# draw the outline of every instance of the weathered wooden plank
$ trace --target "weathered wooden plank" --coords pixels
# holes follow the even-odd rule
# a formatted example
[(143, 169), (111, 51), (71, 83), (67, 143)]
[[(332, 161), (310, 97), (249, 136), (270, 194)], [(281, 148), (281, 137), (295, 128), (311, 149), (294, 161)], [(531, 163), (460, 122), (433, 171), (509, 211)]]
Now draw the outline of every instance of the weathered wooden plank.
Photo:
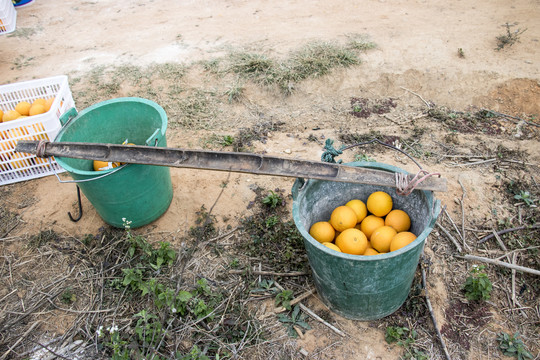
[[(223, 152), (142, 146), (130, 146), (114, 144), (62, 142), (50, 142), (42, 144), (44, 148), (42, 155), (51, 156), (141, 164), (235, 172), (301, 178), (368, 184), (396, 187), (394, 173), (378, 170), (321, 162), (283, 158), (250, 153), (230, 152)], [(415, 187), (418, 189), (436, 191), (447, 191), (446, 179), (437, 177), (429, 177)], [(37, 154), (38, 141), (26, 141), (20, 140), (17, 145), (16, 151)]]

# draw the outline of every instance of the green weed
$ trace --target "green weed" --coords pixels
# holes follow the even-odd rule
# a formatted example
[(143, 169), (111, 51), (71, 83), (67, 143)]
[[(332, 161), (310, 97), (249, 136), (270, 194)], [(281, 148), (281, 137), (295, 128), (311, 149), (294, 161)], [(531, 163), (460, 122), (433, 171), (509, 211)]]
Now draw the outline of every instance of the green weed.
[(528, 29), (522, 29), (518, 28), (516, 31), (511, 31), (511, 27), (516, 25), (507, 23), (503, 25), (506, 31), (505, 34), (500, 35), (496, 37), (497, 42), (497, 46), (496, 50), (499, 51), (506, 47), (512, 46), (517, 42), (519, 42), (520, 36)]
[(477, 301), (482, 300), (489, 300), (492, 289), (492, 284), (487, 275), (487, 274), (483, 272), (485, 268), (484, 264), (480, 266), (474, 265), (470, 271), (470, 275), (467, 278), (463, 288), (466, 298), (469, 300)]
[(517, 358), (519, 360), (532, 359), (533, 355), (526, 349), (525, 345), (519, 337), (519, 333), (516, 332), (514, 335), (510, 335), (502, 331), (497, 337), (497, 341), (499, 342), (499, 347), (503, 354), (503, 355)]
[(425, 360), (429, 359), (427, 355), (415, 346), (417, 335), (416, 331), (414, 329), (410, 329), (406, 327), (390, 326), (386, 328), (385, 339), (388, 344), (396, 343), (400, 346), (404, 348), (404, 354), (403, 358), (408, 359)]
[[(298, 337), (298, 334), (294, 328), (296, 326), (307, 330), (311, 329), (310, 325), (307, 322), (307, 316), (303, 313), (301, 313), (299, 305), (295, 305), (291, 313), (286, 315), (284, 314), (278, 314), (278, 320), (283, 323), (287, 325), (287, 331), (289, 335), (294, 338)], [(291, 310), (290, 306), (287, 310)]]
[(283, 290), (283, 291), (277, 294), (275, 298), (275, 305), (277, 306), (281, 306), (288, 310), (291, 310), (291, 306), (290, 301), (293, 300), (293, 291), (291, 290)]
[(264, 198), (262, 199), (262, 203), (267, 206), (268, 206), (273, 209), (282, 204), (283, 200), (280, 195), (271, 190), (270, 190), (269, 194)]

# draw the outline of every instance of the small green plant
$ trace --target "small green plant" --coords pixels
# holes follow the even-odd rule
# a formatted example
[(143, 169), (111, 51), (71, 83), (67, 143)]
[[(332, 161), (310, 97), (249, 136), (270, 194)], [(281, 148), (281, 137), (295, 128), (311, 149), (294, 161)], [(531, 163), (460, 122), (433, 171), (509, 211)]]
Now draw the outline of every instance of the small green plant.
[(404, 359), (427, 360), (429, 359), (427, 355), (422, 351), (415, 346), (417, 335), (416, 331), (414, 329), (410, 329), (406, 327), (392, 326), (386, 327), (385, 339), (388, 344), (396, 343), (400, 346), (404, 348), (405, 353), (403, 357)]
[[(104, 345), (112, 351), (111, 360), (130, 360), (130, 352), (128, 346), (129, 342), (123, 339), (122, 338), (119, 331), (118, 326), (113, 325), (105, 330), (103, 326), (99, 326), (96, 332), (99, 339), (103, 339)], [(106, 339), (108, 332), (108, 339)]]
[(470, 274), (467, 278), (463, 288), (465, 292), (465, 295), (468, 300), (476, 301), (481, 300), (489, 300), (492, 288), (492, 284), (487, 275), (487, 274), (482, 271), (486, 268), (484, 265), (479, 266), (473, 265), (471, 271), (470, 269)]
[(462, 48), (458, 48), (457, 54), (458, 52), (458, 57), (463, 58), (465, 58), (465, 53), (463, 49)]
[(274, 282), (273, 280), (269, 280), (263, 279), (258, 283), (258, 287), (250, 291), (253, 293), (261, 292), (265, 292), (274, 293), (278, 292), (278, 288), (276, 287)]
[(64, 303), (69, 305), (76, 301), (76, 296), (71, 287), (67, 287), (61, 295), (60, 300)]
[(300, 327), (306, 330), (312, 329), (306, 321), (306, 315), (300, 312), (300, 308), (299, 305), (295, 305), (290, 315), (281, 314), (278, 316), (278, 320), (283, 323), (288, 325), (287, 330), (289, 336), (296, 338), (298, 335), (294, 327)]
[(236, 256), (235, 258), (233, 258), (229, 264), (229, 267), (234, 269), (239, 267), (240, 263), (239, 264), (239, 260)]
[(226, 91), (225, 90), (225, 94), (228, 98), (228, 102), (230, 103), (234, 102), (238, 102), (242, 99), (244, 91), (244, 88), (240, 82), (241, 81), (236, 81), (235, 83), (228, 87)]
[(144, 347), (149, 347), (157, 345), (161, 339), (162, 329), (162, 325), (157, 316), (142, 309), (140, 312), (133, 316), (138, 319), (134, 330), (138, 337), (139, 341), (141, 341)]
[(269, 195), (262, 199), (262, 203), (272, 208), (273, 209), (277, 207), (278, 205), (282, 204), (282, 200), (281, 196), (273, 191), (270, 190)]
[(514, 335), (510, 335), (507, 333), (502, 332), (498, 335), (497, 340), (499, 343), (499, 347), (502, 352), (505, 356), (515, 357), (519, 360), (532, 359), (533, 355), (526, 349), (525, 345), (519, 337), (519, 333), (516, 332)]
[(519, 28), (515, 31), (511, 31), (511, 27), (516, 25), (507, 23), (504, 26), (506, 30), (506, 33), (502, 35), (496, 37), (497, 42), (497, 46), (496, 50), (498, 51), (502, 50), (505, 46), (511, 46), (517, 42), (519, 42), (520, 36), (528, 29), (523, 29), (523, 30)]
[(224, 135), (220, 142), (221, 145), (224, 146), (230, 146), (234, 144), (235, 140), (233, 136), (229, 135)]
[(271, 228), (278, 224), (280, 220), (278, 216), (274, 215), (269, 217), (266, 219), (266, 226), (267, 228)]
[(292, 308), (290, 303), (293, 298), (293, 291), (291, 290), (283, 290), (283, 291), (276, 295), (275, 301), (275, 305), (277, 306), (281, 306), (288, 310), (292, 310), (290, 309)]
[(357, 154), (356, 156), (355, 154), (355, 159), (354, 161), (374, 162), (376, 161), (376, 160), (365, 154)]
[(521, 190), (519, 194), (514, 195), (514, 199), (522, 201), (529, 207), (533, 206), (536, 199), (533, 199), (532, 196), (529, 191), (525, 191)]
[[(199, 349), (197, 345), (194, 345), (190, 352), (187, 354), (182, 354), (179, 352), (177, 352), (176, 357), (177, 360), (210, 360), (210, 358), (204, 354), (202, 350)], [(216, 359), (218, 359), (217, 356)]]

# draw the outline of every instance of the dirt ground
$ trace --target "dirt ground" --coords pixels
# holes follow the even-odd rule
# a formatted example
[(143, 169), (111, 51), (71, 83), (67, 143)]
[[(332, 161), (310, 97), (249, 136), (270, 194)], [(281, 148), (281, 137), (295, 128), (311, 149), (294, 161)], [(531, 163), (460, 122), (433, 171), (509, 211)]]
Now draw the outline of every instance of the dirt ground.
[[(253, 141), (251, 151), (297, 159), (320, 160), (324, 139), (331, 138), (343, 144), (349, 134), (377, 134), (405, 139), (423, 133), (408, 143), (423, 166), (432, 172), (440, 172), (448, 181), (448, 192), (435, 194), (460, 228), (463, 209), (468, 241), (464, 253), (497, 257), (505, 253), (496, 245), (484, 250), (476, 241), (501, 226), (502, 218), (516, 226), (522, 218), (537, 219), (537, 209), (514, 204), (505, 197), (504, 187), (511, 181), (527, 184), (530, 194), (538, 194), (540, 87), (540, 0), (494, 1), (433, 0), (287, 1), (132, 1), (68, 1), (36, 0), (30, 5), (18, 9), (17, 32), (0, 37), (0, 84), (68, 74), (76, 106), (81, 110), (99, 100), (130, 95), (136, 86), (124, 83), (113, 93), (92, 97), (84, 90), (92, 88), (92, 71), (130, 65), (143, 68), (158, 63), (180, 63), (189, 67), (185, 76), (177, 80), (179, 86), (222, 94), (227, 86), (206, 72), (200, 64), (225, 56), (233, 50), (257, 51), (281, 58), (310, 41), (345, 42), (351, 34), (366, 34), (377, 47), (361, 53), (359, 65), (333, 70), (330, 74), (298, 82), (291, 96), (245, 81), (242, 101), (230, 103), (223, 96), (215, 104), (214, 112), (199, 125), (182, 123), (182, 112), (169, 112), (168, 144), (172, 147), (221, 149), (218, 145), (205, 143), (211, 136), (235, 135), (239, 129), (252, 127), (265, 121), (284, 122), (278, 130), (267, 133), (263, 141)], [(234, 222), (249, 213), (248, 204), (256, 197), (252, 186), (289, 191), (295, 179), (171, 168), (174, 196), (170, 208), (159, 220), (139, 230), (153, 241), (166, 240), (177, 246), (195, 222), (199, 208), (211, 209), (220, 226), (239, 225)], [(70, 238), (96, 234), (105, 224), (85, 197), (82, 201), (84, 214), (79, 223), (70, 222), (66, 212), (76, 212), (75, 184), (60, 184), (54, 176), (1, 187), (1, 202), (22, 221), (1, 239), (5, 251), (19, 255), (26, 251), (22, 240), (47, 229)], [(495, 282), (496, 293), (488, 306), (493, 317), (485, 324), (461, 333), (473, 346), (467, 347), (443, 331), (452, 358), (469, 359), (504, 358), (495, 341), (496, 332), (522, 333), (525, 344), (537, 360), (540, 355), (538, 338), (539, 314), (538, 288), (529, 284), (535, 276), (525, 277), (520, 273), (519, 286), (525, 286), (520, 311), (508, 304), (506, 282)], [(383, 322), (357, 322), (333, 315), (333, 323), (347, 335), (342, 338), (315, 321), (303, 339), (289, 340), (296, 351), (307, 351), (309, 359), (396, 359), (403, 355), (402, 347), (386, 344)], [(427, 240), (426, 253), (431, 259), (428, 290), (439, 329), (450, 323), (447, 310), (464, 298), (458, 289), (472, 263), (455, 259), (456, 248), (438, 227)], [(462, 132), (466, 124), (457, 122), (451, 127), (452, 116), (436, 118), (435, 109), (459, 116), (485, 108), (506, 116), (495, 118), (493, 126)], [(362, 155), (415, 172), (415, 166), (403, 156), (379, 148), (369, 147), (342, 155), (346, 161)], [(351, 98), (378, 100), (392, 98), (396, 105), (388, 113), (357, 117), (351, 109)], [(32, 331), (54, 337), (70, 326), (68, 314), (56, 315), (56, 325), (38, 326)], [(526, 29), (516, 43), (497, 51), (497, 36), (505, 34), (507, 22), (513, 31)], [(444, 357), (434, 333), (419, 340), (430, 359)], [(324, 305), (314, 295), (304, 303), (317, 311), (325, 311)], [(538, 232), (533, 232), (530, 247), (538, 246)], [(537, 264), (520, 255), (521, 266)], [(11, 287), (0, 294), (1, 303), (11, 291)], [(445, 227), (451, 230), (453, 226), (446, 220)], [(229, 183), (223, 193), (222, 182)]]

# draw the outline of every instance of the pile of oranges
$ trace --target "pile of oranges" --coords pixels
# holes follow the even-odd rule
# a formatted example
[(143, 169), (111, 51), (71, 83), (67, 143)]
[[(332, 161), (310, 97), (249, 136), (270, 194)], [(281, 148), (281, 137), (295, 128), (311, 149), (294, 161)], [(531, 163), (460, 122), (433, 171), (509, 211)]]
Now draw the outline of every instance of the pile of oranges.
[[(42, 123), (39, 122), (28, 125), (10, 128), (6, 130), (0, 131), (0, 171), (7, 171), (13, 169), (23, 169), (30, 166), (36, 165), (43, 165), (48, 166), (47, 160), (34, 157), (29, 158), (28, 156), (14, 151), (18, 140), (47, 140), (48, 138)], [(20, 101), (13, 110), (8, 110), (4, 112), (0, 108), (0, 123), (4, 123), (45, 113), (50, 110), (55, 98), (53, 97), (47, 99), (39, 98), (30, 103), (26, 101)]]
[(4, 113), (1, 109), (0, 111), (0, 122), (6, 122), (16, 120), (18, 119), (41, 114), (46, 113), (51, 107), (54, 101), (54, 97), (48, 98), (50, 99), (39, 98), (30, 103), (26, 101), (21, 101), (16, 105), (14, 110), (9, 110)]
[(324, 245), (336, 251), (356, 255), (375, 255), (397, 250), (415, 241), (416, 237), (410, 230), (411, 224), (410, 216), (404, 211), (399, 209), (393, 209), (393, 202), (390, 195), (382, 191), (378, 191), (370, 194), (365, 203), (358, 199), (351, 200), (344, 205), (339, 206), (332, 211), (329, 221), (322, 221), (314, 223), (309, 230), (311, 236)]

